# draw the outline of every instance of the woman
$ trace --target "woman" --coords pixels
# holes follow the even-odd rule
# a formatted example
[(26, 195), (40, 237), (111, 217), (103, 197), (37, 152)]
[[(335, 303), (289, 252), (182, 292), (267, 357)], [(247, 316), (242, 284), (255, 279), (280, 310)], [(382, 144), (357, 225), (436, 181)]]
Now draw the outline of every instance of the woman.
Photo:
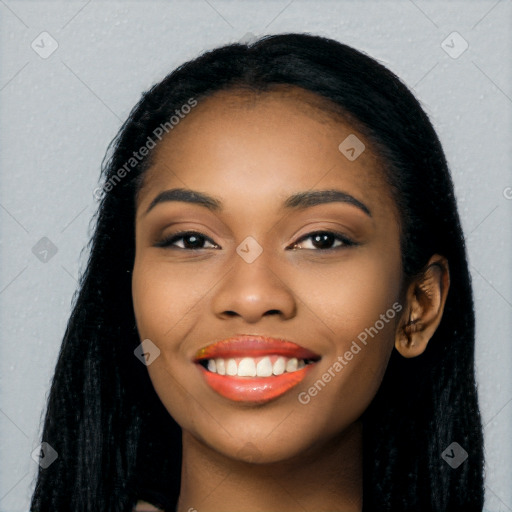
[(477, 511), (483, 508), (483, 440), (474, 373), (474, 316), (470, 278), (452, 183), (440, 142), (418, 102), (394, 74), (366, 55), (333, 40), (304, 34), (286, 34), (219, 48), (183, 65), (143, 95), (116, 138), (104, 170), (104, 185), (95, 192), (101, 199), (90, 257), (65, 335), (51, 390), (42, 439), (59, 452), (58, 460), (39, 473), (31, 511), (145, 510), (150, 503), (163, 510), (210, 510)]

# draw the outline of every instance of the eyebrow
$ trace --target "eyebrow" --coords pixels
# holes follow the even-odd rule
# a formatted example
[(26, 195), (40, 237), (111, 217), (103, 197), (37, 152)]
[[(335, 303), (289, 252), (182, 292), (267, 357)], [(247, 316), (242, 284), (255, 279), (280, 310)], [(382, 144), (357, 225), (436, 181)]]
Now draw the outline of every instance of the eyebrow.
[[(371, 217), (372, 215), (368, 207), (363, 203), (349, 194), (335, 189), (329, 189), (327, 190), (314, 190), (297, 193), (292, 195), (285, 200), (283, 204), (283, 208), (289, 210), (303, 210), (313, 206), (329, 203), (338, 202), (350, 204), (357, 207), (367, 215)], [(147, 209), (145, 215), (158, 204), (165, 202), (185, 202), (195, 204), (206, 208), (211, 211), (218, 212), (223, 210), (222, 202), (218, 199), (201, 192), (196, 191), (189, 189), (177, 188), (163, 191), (154, 198)]]

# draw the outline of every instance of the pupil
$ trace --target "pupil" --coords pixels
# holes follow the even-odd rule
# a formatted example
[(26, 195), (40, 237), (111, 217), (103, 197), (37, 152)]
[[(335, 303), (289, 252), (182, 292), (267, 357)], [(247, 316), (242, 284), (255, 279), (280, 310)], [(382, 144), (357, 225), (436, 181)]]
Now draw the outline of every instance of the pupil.
[[(189, 235), (185, 237), (186, 245), (193, 247), (196, 247), (201, 245), (201, 238), (196, 235)], [(192, 240), (191, 244), (190, 241), (190, 240)]]
[(328, 247), (332, 241), (332, 235), (327, 233), (322, 233), (324, 234), (318, 234), (313, 237), (314, 244), (315, 243), (319, 243), (319, 245), (323, 247), (327, 245)]

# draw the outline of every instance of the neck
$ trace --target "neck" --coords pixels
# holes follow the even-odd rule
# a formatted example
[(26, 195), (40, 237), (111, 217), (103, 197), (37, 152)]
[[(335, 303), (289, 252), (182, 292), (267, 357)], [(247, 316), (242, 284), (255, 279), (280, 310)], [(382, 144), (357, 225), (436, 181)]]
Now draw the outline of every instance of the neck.
[(356, 422), (339, 436), (320, 447), (312, 448), (307, 452), (287, 461), (268, 464), (255, 464), (231, 459), (212, 450), (187, 432), (183, 431), (183, 460), (180, 495), (177, 512), (227, 512), (253, 512), (265, 510), (278, 510), (288, 512), (300, 510), (362, 512), (362, 423)]

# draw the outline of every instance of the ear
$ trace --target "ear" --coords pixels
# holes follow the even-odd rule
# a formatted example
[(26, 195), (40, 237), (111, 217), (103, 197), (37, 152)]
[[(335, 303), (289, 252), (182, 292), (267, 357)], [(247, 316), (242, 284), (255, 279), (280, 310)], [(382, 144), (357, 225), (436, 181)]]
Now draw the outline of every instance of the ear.
[(435, 254), (430, 259), (422, 273), (409, 284), (406, 291), (405, 306), (398, 324), (395, 339), (395, 347), (402, 356), (408, 358), (416, 357), (424, 352), (429, 341), (435, 332), (441, 321), (450, 284), (448, 261), (445, 257)]

